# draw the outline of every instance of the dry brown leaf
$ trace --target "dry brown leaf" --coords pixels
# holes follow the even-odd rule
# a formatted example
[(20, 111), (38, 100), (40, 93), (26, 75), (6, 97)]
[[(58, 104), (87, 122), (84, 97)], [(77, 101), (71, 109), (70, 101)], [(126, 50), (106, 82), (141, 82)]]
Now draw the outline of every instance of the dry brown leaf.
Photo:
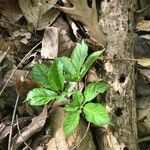
[(0, 49), (1, 51), (5, 51), (9, 54), (14, 54), (16, 52), (16, 48), (15, 44), (13, 40), (5, 40), (1, 38), (0, 39)]
[(137, 113), (138, 127), (138, 131), (140, 136), (146, 135), (150, 134), (150, 97), (141, 97), (137, 99)]
[[(27, 70), (16, 70), (16, 71), (13, 76), (10, 80), (8, 84), (6, 85), (9, 86), (15, 85), (17, 79), (21, 77), (21, 76), (25, 76), (28, 72)], [(5, 75), (3, 79), (4, 82), (6, 83), (10, 76), (14, 71), (14, 69), (10, 70), (5, 74)]]
[[(8, 120), (4, 122), (4, 120), (0, 125), (0, 142), (1, 144), (6, 137), (7, 137), (10, 132), (11, 127), (10, 123), (10, 119), (8, 122)], [(25, 127), (31, 120), (31, 118), (29, 117), (23, 117), (19, 119), (18, 120), (18, 121), (20, 125), (21, 128)], [(16, 123), (14, 123), (13, 129), (16, 128)]]
[(137, 31), (143, 31), (150, 32), (150, 20), (143, 20), (139, 22), (138, 23), (136, 27)]
[(29, 0), (19, 0), (19, 4), (22, 11), (25, 17), (29, 23), (33, 24), (33, 25), (35, 29), (40, 29), (38, 30), (44, 29), (47, 25), (52, 23), (55, 20), (59, 13), (59, 11), (53, 8), (54, 4), (58, 1), (56, 0), (31, 0), (33, 1)]
[[(51, 139), (50, 140), (47, 145), (47, 150), (69, 150), (77, 144), (78, 144), (85, 133), (87, 127), (86, 126), (85, 122), (81, 119), (80, 123), (76, 131), (66, 140), (64, 135), (63, 128), (63, 121), (65, 116), (65, 112), (64, 112), (63, 108), (59, 107), (54, 110), (54, 111), (51, 115), (51, 122), (52, 132), (53, 138)], [(82, 142), (75, 150), (94, 150), (96, 149), (94, 144), (93, 141), (92, 136), (90, 131), (88, 131), (86, 136)]]
[(137, 63), (142, 66), (145, 67), (150, 68), (150, 59), (148, 58), (140, 58), (142, 59), (138, 59)]
[(103, 31), (102, 33), (102, 28), (99, 26), (97, 13), (96, 4), (95, 0), (93, 0), (92, 5), (92, 7), (90, 8), (87, 3), (87, 0), (69, 0), (69, 2), (73, 4), (73, 7), (62, 7), (58, 5), (56, 7), (60, 9), (62, 11), (69, 14), (70, 16), (76, 20), (81, 21), (84, 25), (92, 40), (96, 42), (99, 45), (103, 47), (106, 47), (107, 45), (107, 41), (105, 37)]
[(7, 52), (6, 51), (2, 52), (4, 51), (0, 51), (0, 63), (2, 63), (2, 62), (7, 55)]
[(27, 140), (33, 135), (38, 132), (42, 129), (46, 121), (47, 117), (47, 106), (45, 106), (41, 114), (40, 115), (33, 118), (31, 123), (26, 127), (25, 127), (21, 133), (21, 135), (17, 134), (13, 139), (12, 142), (11, 149), (16, 150), (17, 150), (22, 143)]
[(15, 88), (17, 93), (21, 96), (26, 96), (29, 91), (35, 88), (39, 88), (40, 86), (35, 82), (28, 78), (24, 76), (19, 77), (17, 78)]
[(142, 78), (142, 80), (143, 78), (146, 83), (150, 83), (150, 69), (144, 68), (138, 68), (138, 70), (140, 74), (140, 75)]
[(59, 43), (58, 44), (59, 40), (58, 33), (58, 29), (54, 27), (47, 27), (45, 30), (45, 31), (42, 43), (41, 56), (42, 58), (47, 59), (53, 59), (57, 57), (58, 53), (58, 49)]
[[(0, 0), (0, 14), (1, 14), (7, 18), (9, 20), (15, 22), (19, 20), (23, 15), (20, 9), (18, 2), (18, 0)], [(0, 22), (0, 26), (1, 24), (3, 27), (7, 27), (5, 26), (9, 25), (4, 22)], [(5, 18), (2, 19), (5, 20)]]
[(102, 79), (99, 78), (96, 72), (96, 70), (93, 66), (88, 72), (86, 79), (86, 80), (87, 83), (92, 82), (96, 82), (94, 81), (98, 82), (102, 80)]
[(69, 27), (67, 23), (66, 23), (62, 17), (59, 17), (53, 24), (53, 26), (59, 29), (59, 47), (58, 56), (70, 56), (70, 55), (75, 44), (72, 40), (69, 33), (70, 31), (69, 32)]

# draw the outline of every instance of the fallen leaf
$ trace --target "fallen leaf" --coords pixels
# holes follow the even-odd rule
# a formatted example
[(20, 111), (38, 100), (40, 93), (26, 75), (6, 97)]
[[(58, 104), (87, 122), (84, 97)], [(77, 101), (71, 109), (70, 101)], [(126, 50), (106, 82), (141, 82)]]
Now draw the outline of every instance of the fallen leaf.
[(35, 82), (28, 78), (24, 76), (20, 76), (22, 77), (18, 77), (18, 79), (16, 79), (16, 83), (15, 88), (17, 93), (21, 96), (26, 96), (29, 91), (35, 88), (39, 88), (40, 86)]
[(2, 52), (4, 51), (0, 51), (0, 63), (2, 63), (3, 59), (7, 56), (7, 52), (6, 51)]
[(150, 58), (140, 58), (142, 59), (138, 59), (137, 63), (140, 65), (144, 67), (150, 68)]
[[(7, 137), (10, 132), (11, 127), (10, 123), (10, 119), (9, 121), (5, 122), (7, 121), (1, 123), (0, 126), (0, 142), (1, 144), (6, 137)], [(20, 125), (21, 128), (25, 127), (31, 120), (31, 117), (21, 117), (23, 118), (19, 118), (18, 121)], [(15, 126), (18, 124), (14, 123), (13, 129), (17, 127)]]
[(47, 27), (45, 30), (45, 31), (42, 43), (41, 56), (42, 58), (47, 59), (52, 59), (56, 58), (58, 54), (58, 49), (59, 43), (58, 39), (59, 41), (58, 33), (58, 29), (54, 27)]
[(146, 81), (144, 82), (150, 83), (150, 69), (144, 68), (138, 68), (138, 70), (140, 74), (141, 77), (142, 75), (142, 78)]
[(16, 30), (12, 33), (15, 38), (19, 38), (19, 41), (22, 43), (27, 44), (29, 39), (31, 38), (31, 33), (25, 30), (21, 29), (20, 30)]
[(146, 135), (150, 134), (150, 97), (140, 97), (138, 98), (137, 99), (137, 112), (138, 128), (138, 133), (140, 137)]
[(69, 33), (70, 33), (69, 27), (67, 23), (66, 23), (62, 17), (59, 17), (53, 24), (54, 27), (58, 28), (59, 34), (59, 45), (58, 56), (70, 56), (73, 48), (75, 45), (75, 44), (72, 40)]
[[(12, 77), (7, 85), (7, 86), (11, 86), (16, 84), (16, 80), (20, 78), (21, 76), (25, 76), (28, 72), (27, 70), (18, 70), (20, 69), (16, 70), (14, 74), (13, 73), (13, 77)], [(10, 70), (5, 74), (5, 75), (3, 79), (4, 83), (6, 83), (9, 78), (14, 71), (14, 69)]]
[(150, 20), (143, 20), (139, 22), (138, 22), (136, 27), (137, 31), (141, 31), (150, 32)]
[(31, 123), (26, 127), (22, 130), (21, 135), (18, 134), (13, 137), (12, 142), (11, 149), (16, 150), (18, 149), (21, 144), (23, 144), (24, 141), (28, 140), (31, 136), (40, 131), (43, 127), (46, 121), (47, 117), (47, 106), (45, 106), (41, 114), (40, 115), (33, 118)]
[[(0, 0), (0, 13), (2, 16), (6, 16), (1, 18), (4, 20), (6, 20), (7, 17), (7, 20), (15, 22), (19, 20), (23, 15), (20, 9), (18, 2), (18, 0)], [(0, 20), (0, 25), (4, 27), (7, 27), (8, 25), (9, 24), (1, 21)]]
[(86, 30), (89, 34), (92, 40), (96, 42), (99, 45), (103, 47), (106, 47), (107, 45), (107, 41), (105, 37), (101, 27), (99, 26), (97, 13), (96, 4), (95, 0), (93, 0), (92, 5), (93, 6), (89, 7), (86, 0), (73, 0), (68, 2), (72, 3), (73, 7), (64, 7), (57, 5), (56, 4), (56, 8), (57, 8), (64, 12), (69, 14), (72, 18), (81, 22), (82, 22), (86, 29)]
[(53, 8), (54, 4), (58, 1), (56, 0), (27, 0), (23, 1), (25, 0), (19, 0), (19, 4), (22, 11), (25, 17), (29, 23), (33, 24), (34, 28), (37, 29), (41, 30), (43, 29), (50, 24), (55, 20), (59, 13), (59, 11)]
[(86, 81), (87, 83), (97, 81), (98, 82), (102, 80), (102, 79), (99, 78), (96, 72), (96, 70), (93, 66), (93, 68), (91, 68), (88, 72), (86, 79)]

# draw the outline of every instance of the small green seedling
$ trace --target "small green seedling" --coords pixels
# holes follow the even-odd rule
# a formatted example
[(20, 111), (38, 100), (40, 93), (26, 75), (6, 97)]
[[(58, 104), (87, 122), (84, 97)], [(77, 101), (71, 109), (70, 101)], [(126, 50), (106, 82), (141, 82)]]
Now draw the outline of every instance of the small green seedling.
[(31, 105), (37, 106), (42, 105), (48, 104), (51, 100), (61, 101), (65, 98), (71, 98), (70, 103), (66, 104), (64, 108), (67, 114), (64, 120), (63, 126), (64, 132), (66, 137), (69, 137), (77, 127), (79, 123), (80, 118), (81, 114), (87, 121), (92, 123), (99, 127), (111, 124), (111, 120), (109, 116), (105, 107), (99, 103), (95, 103), (91, 102), (98, 94), (103, 93), (107, 90), (108, 84), (104, 82), (97, 82), (89, 83), (82, 92), (78, 89), (76, 90), (69, 84), (72, 82), (77, 82), (77, 85), (81, 81), (88, 71), (96, 59), (100, 57), (103, 51), (97, 51), (88, 56), (88, 48), (86, 44), (82, 40), (82, 42), (77, 44), (70, 58), (64, 57), (56, 58), (50, 67), (43, 64), (35, 64), (32, 69), (32, 79), (42, 86), (40, 88), (36, 88), (30, 91), (27, 95), (26, 101)]

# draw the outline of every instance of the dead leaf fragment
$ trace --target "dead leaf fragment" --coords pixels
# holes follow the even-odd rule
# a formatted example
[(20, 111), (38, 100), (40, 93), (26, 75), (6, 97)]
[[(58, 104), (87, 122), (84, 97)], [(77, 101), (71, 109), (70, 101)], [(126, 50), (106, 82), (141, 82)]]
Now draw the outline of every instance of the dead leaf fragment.
[(150, 59), (148, 58), (141, 58), (143, 59), (138, 59), (137, 63), (142, 66), (145, 67), (150, 68)]
[(27, 0), (23, 1), (25, 0), (19, 0), (19, 4), (22, 11), (25, 17), (29, 23), (33, 24), (33, 25), (35, 29), (40, 29), (38, 30), (44, 29), (47, 25), (52, 23), (55, 20), (59, 13), (59, 11), (53, 8), (54, 4), (58, 1), (56, 0)]
[[(7, 20), (15, 22), (19, 20), (23, 15), (20, 9), (18, 2), (18, 0), (0, 0), (0, 13), (1, 15), (6, 17), (7, 19)], [(3, 22), (0, 22), (0, 26), (1, 25), (5, 27), (7, 26), (7, 24)], [(2, 19), (5, 20), (5, 18)]]
[(13, 139), (12, 142), (11, 149), (16, 150), (17, 150), (22, 143), (27, 140), (33, 135), (38, 132), (42, 129), (46, 121), (47, 117), (47, 106), (45, 106), (41, 114), (40, 115), (33, 118), (31, 123), (26, 127), (25, 127), (21, 133), (21, 137), (18, 133)]
[(150, 98), (149, 96), (147, 97), (141, 97), (137, 99), (137, 112), (138, 126), (138, 130), (139, 136), (142, 136), (150, 134)]
[(143, 20), (139, 22), (138, 23), (136, 27), (137, 31), (141, 31), (150, 32), (150, 20)]
[(57, 4), (57, 8), (58, 8), (62, 11), (69, 14), (70, 16), (76, 20), (81, 21), (84, 25), (92, 40), (96, 42), (99, 45), (103, 47), (106, 47), (107, 45), (107, 41), (104, 35), (101, 27), (99, 26), (97, 13), (96, 4), (95, 0), (93, 0), (91, 8), (88, 5), (86, 0), (73, 0), (69, 2), (73, 4), (73, 7), (62, 7), (58, 5)]
[(45, 30), (44, 36), (43, 38), (42, 45), (41, 54), (42, 58), (47, 59), (53, 59), (57, 57), (58, 53), (58, 48), (59, 44), (58, 41), (59, 43), (58, 39), (59, 41), (58, 33), (58, 29), (54, 27), (47, 27)]

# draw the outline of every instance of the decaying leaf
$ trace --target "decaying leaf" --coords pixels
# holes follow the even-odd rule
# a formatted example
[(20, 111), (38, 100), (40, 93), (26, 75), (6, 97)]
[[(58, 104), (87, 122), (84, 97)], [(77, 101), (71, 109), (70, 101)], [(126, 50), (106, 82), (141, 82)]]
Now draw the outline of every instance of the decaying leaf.
[(14, 54), (16, 52), (16, 48), (15, 44), (13, 40), (5, 40), (1, 38), (0, 39), (0, 49), (1, 51), (5, 51), (10, 54)]
[(43, 38), (42, 45), (41, 54), (42, 58), (47, 59), (52, 59), (56, 58), (58, 54), (59, 40), (58, 33), (59, 35), (58, 30), (58, 28), (52, 27), (47, 27), (45, 30), (44, 36)]
[[(0, 142), (1, 144), (6, 137), (7, 137), (10, 132), (11, 127), (10, 123), (10, 119), (9, 121), (4, 121), (6, 122), (3, 121), (0, 125)], [(19, 119), (18, 120), (18, 121), (20, 125), (21, 128), (25, 127), (31, 120), (31, 117), (23, 117)], [(16, 128), (16, 123), (14, 123), (13, 129)]]
[[(65, 116), (65, 112), (64, 112), (63, 108), (59, 107), (54, 110), (54, 111), (51, 115), (51, 120), (52, 134), (53, 138), (51, 139), (50, 140), (47, 145), (47, 150), (69, 150), (75, 146), (80, 142), (82, 138), (85, 133), (87, 127), (86, 126), (85, 122), (82, 119), (77, 130), (67, 139), (65, 139), (63, 128), (63, 121)], [(82, 142), (82, 143), (77, 146), (76, 150), (78, 149), (85, 150), (96, 150), (90, 131), (88, 131), (86, 136)]]
[(35, 88), (39, 88), (39, 85), (35, 82), (28, 78), (24, 76), (21, 76), (17, 78), (16, 81), (16, 86), (15, 84), (16, 92), (21, 96), (26, 96), (29, 91)]
[(141, 58), (143, 59), (138, 59), (137, 63), (142, 66), (145, 67), (150, 68), (150, 59), (148, 58)]
[[(18, 2), (18, 0), (1, 0), (0, 3), (0, 15), (1, 15), (4, 17), (1, 19), (5, 20), (5, 16), (8, 20), (15, 22), (19, 20), (23, 15), (20, 9)], [(6, 27), (7, 25), (9, 25), (4, 22), (0, 22), (0, 26), (1, 25), (5, 27)]]
[(96, 4), (95, 0), (93, 0), (91, 8), (88, 6), (87, 1), (87, 0), (73, 0), (69, 2), (73, 4), (73, 7), (62, 7), (58, 5), (57, 4), (57, 8), (58, 8), (62, 11), (69, 14), (72, 18), (81, 22), (82, 22), (86, 29), (86, 30), (89, 34), (92, 40), (96, 42), (99, 45), (103, 47), (106, 47), (107, 45), (107, 41), (104, 35), (100, 26), (99, 26), (97, 13)]
[(33, 25), (35, 29), (40, 29), (38, 30), (44, 29), (47, 25), (52, 23), (55, 20), (59, 13), (59, 11), (53, 8), (54, 4), (58, 1), (56, 0), (24, 0), (26, 1), (22, 0), (19, 0), (19, 4), (22, 11), (25, 17), (29, 23), (33, 24)]
[(70, 56), (73, 48), (75, 45), (75, 44), (72, 40), (69, 33), (70, 33), (69, 27), (67, 23), (66, 23), (62, 17), (59, 17), (53, 24), (53, 26), (59, 29), (59, 47), (58, 56)]
[(31, 38), (31, 33), (25, 30), (21, 29), (20, 30), (16, 30), (13, 32), (13, 36), (16, 38), (17, 38), (21, 39), (19, 41), (22, 43), (27, 44), (29, 39)]
[(0, 51), (0, 63), (2, 63), (3, 59), (6, 57), (7, 53), (6, 51), (2, 52), (4, 51)]
[(97, 81), (98, 82), (102, 80), (102, 79), (99, 78), (96, 72), (96, 70), (93, 66), (88, 72), (86, 79), (86, 81), (87, 83)]
[(150, 20), (143, 20), (139, 22), (138, 23), (136, 27), (137, 31), (143, 31), (150, 32)]
[[(26, 70), (18, 70), (20, 69), (16, 70), (16, 71), (13, 76), (10, 80), (8, 84), (7, 85), (7, 86), (11, 86), (16, 84), (16, 80), (22, 76), (24, 76), (29, 72)], [(14, 72), (14, 69), (10, 70), (5, 74), (5, 75), (3, 79), (4, 82), (6, 83), (11, 74)]]
[(139, 136), (147, 135), (150, 134), (150, 97), (139, 97), (141, 98), (137, 98), (137, 110), (138, 128)]
[(31, 123), (26, 127), (25, 127), (21, 133), (21, 135), (17, 134), (13, 139), (12, 142), (11, 149), (16, 150), (17, 150), (22, 143), (27, 140), (33, 135), (38, 132), (42, 129), (46, 121), (47, 117), (47, 106), (45, 106), (41, 114), (40, 115), (33, 118)]
[(150, 69), (144, 68), (138, 68), (138, 70), (140, 74), (140, 75), (145, 82), (146, 83), (150, 83)]

